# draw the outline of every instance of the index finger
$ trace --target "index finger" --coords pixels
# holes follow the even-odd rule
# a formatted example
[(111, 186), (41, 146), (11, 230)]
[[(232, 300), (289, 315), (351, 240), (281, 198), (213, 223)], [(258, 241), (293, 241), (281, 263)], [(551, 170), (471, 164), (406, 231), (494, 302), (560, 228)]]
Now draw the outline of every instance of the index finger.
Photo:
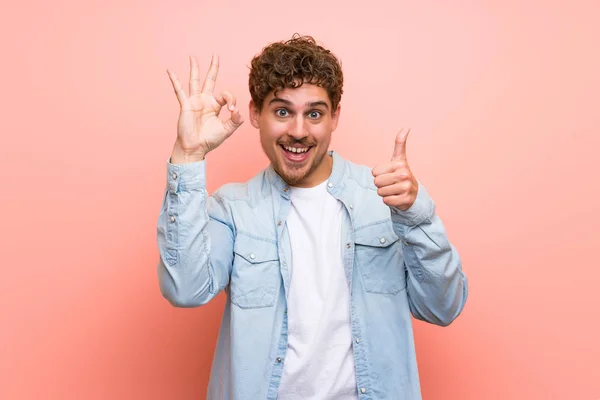
[(395, 165), (391, 162), (386, 162), (388, 163), (378, 165), (374, 167), (371, 171), (373, 176), (375, 177), (393, 172), (395, 169)]
[(202, 92), (212, 94), (214, 89), (218, 73), (219, 64), (218, 55), (213, 54), (211, 61), (210, 67), (209, 68), (202, 88)]

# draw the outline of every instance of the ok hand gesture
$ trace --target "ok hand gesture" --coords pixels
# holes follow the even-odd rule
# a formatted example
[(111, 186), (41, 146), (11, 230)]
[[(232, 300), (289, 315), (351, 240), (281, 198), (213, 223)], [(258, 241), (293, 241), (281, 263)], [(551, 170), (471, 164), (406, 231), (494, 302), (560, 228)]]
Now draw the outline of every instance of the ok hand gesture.
[[(236, 105), (236, 99), (230, 92), (224, 91), (217, 95), (213, 94), (218, 72), (219, 64), (218, 56), (213, 55), (210, 66), (202, 86), (200, 85), (198, 60), (194, 57), (190, 57), (190, 69), (189, 96), (186, 94), (173, 71), (167, 70), (181, 108), (178, 122), (177, 137), (171, 158), (172, 163), (183, 163), (203, 160), (206, 154), (217, 147), (232, 134), (244, 122)], [(218, 118), (221, 108), (226, 105), (232, 116), (226, 122)]]

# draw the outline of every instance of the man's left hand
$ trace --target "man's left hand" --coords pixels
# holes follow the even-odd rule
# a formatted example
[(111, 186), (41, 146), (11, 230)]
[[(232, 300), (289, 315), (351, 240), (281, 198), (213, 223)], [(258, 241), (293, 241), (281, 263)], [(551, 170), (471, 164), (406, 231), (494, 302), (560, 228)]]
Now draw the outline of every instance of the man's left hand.
[(388, 206), (397, 208), (402, 211), (408, 210), (414, 203), (416, 199), (419, 185), (417, 180), (412, 173), (409, 167), (406, 155), (406, 142), (410, 129), (402, 128), (396, 137), (393, 155), (390, 162), (378, 165), (372, 169), (375, 184), (378, 188), (377, 193), (383, 198), (383, 202)]

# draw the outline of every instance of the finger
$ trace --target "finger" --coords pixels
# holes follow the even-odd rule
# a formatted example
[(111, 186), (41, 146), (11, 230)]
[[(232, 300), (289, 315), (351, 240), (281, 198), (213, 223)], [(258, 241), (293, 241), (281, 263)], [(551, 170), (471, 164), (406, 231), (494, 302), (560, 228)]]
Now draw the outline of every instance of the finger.
[(231, 118), (232, 122), (236, 124), (237, 126), (238, 127), (243, 124), (244, 121), (242, 116), (240, 112), (236, 109), (232, 114)]
[(237, 110), (233, 112), (232, 111), (231, 118), (224, 122), (224, 126), (229, 135), (230, 135), (238, 128), (244, 123), (243, 119), (240, 113)]
[(167, 72), (171, 81), (174, 90), (180, 105), (183, 108), (186, 103), (187, 105), (188, 98), (179, 81), (174, 73), (167, 69)]
[(189, 90), (190, 96), (196, 95), (200, 93), (201, 91), (199, 75), (199, 66), (197, 58), (194, 56), (190, 56), (190, 73)]
[(386, 205), (400, 209), (402, 211), (406, 211), (409, 207), (404, 204), (408, 204), (410, 200), (408, 196), (402, 195), (394, 195), (392, 196), (387, 196), (383, 197), (383, 201)]
[(377, 166), (372, 169), (372, 175), (375, 177), (392, 172), (394, 169), (392, 164), (390, 163), (385, 163), (387, 164), (382, 164)]
[[(236, 99), (234, 95), (228, 91), (224, 91), (219, 95), (215, 96), (215, 99), (221, 108), (226, 105), (229, 107), (227, 107), (229, 111), (236, 111)], [(217, 111), (217, 115), (219, 113), (220, 109)]]
[(391, 173), (401, 168), (406, 165), (404, 164), (406, 163), (393, 160), (376, 166), (372, 169), (372, 173), (374, 177), (376, 177), (384, 174)]
[(394, 171), (394, 172), (382, 174), (375, 177), (374, 182), (375, 186), (379, 188), (386, 186), (392, 185), (401, 182), (410, 181), (410, 177), (407, 171), (403, 172), (401, 171)]
[(402, 182), (378, 188), (377, 192), (379, 196), (383, 197), (392, 196), (401, 196), (409, 193), (410, 189), (410, 183), (409, 184)]
[(402, 128), (397, 135), (395, 141), (395, 145), (392, 160), (406, 160), (406, 143), (408, 135), (410, 132), (410, 128)]
[(219, 63), (218, 56), (214, 54), (213, 55), (211, 60), (211, 64), (208, 71), (202, 88), (202, 92), (212, 94), (214, 89), (218, 73)]

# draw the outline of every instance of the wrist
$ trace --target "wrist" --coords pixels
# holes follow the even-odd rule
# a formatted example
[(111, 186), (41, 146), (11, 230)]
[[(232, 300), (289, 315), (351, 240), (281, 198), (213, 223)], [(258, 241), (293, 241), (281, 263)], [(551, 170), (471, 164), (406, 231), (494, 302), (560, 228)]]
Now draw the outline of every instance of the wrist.
[(202, 161), (204, 160), (206, 154), (203, 150), (199, 150), (192, 152), (186, 152), (176, 143), (174, 147), (169, 161), (173, 164), (184, 164)]

